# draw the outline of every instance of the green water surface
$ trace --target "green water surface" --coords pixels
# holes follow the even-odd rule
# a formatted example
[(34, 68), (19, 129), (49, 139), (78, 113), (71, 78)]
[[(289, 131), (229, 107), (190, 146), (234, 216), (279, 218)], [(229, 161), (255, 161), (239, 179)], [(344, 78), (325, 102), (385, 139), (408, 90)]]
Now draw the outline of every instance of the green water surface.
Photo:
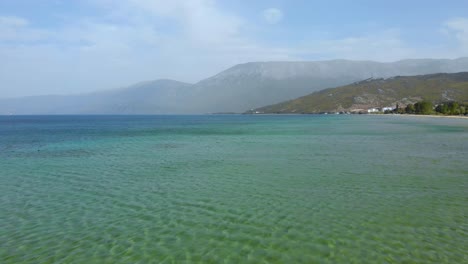
[(366, 116), (211, 116), (65, 117), (0, 117), (0, 263), (468, 263), (468, 120), (420, 117)]

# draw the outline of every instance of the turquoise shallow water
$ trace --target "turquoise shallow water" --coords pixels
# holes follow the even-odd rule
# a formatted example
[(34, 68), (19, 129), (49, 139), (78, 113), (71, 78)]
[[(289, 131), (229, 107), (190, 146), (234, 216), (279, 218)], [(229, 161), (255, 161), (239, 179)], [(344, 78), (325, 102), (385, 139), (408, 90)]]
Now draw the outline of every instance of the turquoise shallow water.
[(17, 117), (0, 117), (0, 263), (450, 263), (467, 263), (468, 233), (468, 120), (456, 119), (380, 116), (55, 116)]

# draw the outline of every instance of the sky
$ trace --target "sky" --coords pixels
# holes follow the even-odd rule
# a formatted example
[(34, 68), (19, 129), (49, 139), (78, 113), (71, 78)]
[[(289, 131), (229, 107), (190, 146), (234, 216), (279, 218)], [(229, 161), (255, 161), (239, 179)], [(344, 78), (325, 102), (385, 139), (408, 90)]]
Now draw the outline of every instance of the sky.
[(293, 61), (338, 59), (371, 60), (387, 62), (410, 58), (454, 58), (468, 56), (468, 1), (398, 0), (387, 1), (369, 0), (340, 1), (336, 0), (321, 1), (299, 0), (169, 0), (0, 0), (0, 98), (52, 94), (76, 94), (122, 87), (143, 81), (165, 78), (193, 83), (211, 76), (236, 64), (254, 61)]

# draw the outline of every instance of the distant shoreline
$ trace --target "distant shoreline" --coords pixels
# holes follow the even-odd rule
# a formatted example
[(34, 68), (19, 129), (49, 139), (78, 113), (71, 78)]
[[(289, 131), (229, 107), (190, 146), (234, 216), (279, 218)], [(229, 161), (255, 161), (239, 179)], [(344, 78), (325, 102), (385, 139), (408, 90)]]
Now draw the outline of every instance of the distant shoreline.
[(425, 115), (407, 114), (371, 114), (369, 115), (378, 116), (398, 116), (415, 117), (427, 117), (444, 118), (453, 118), (464, 119), (468, 119), (468, 116), (464, 116), (448, 115)]
[(328, 115), (332, 116), (337, 115), (344, 115), (363, 116), (394, 116), (415, 117), (425, 117), (446, 118), (468, 119), (468, 116), (445, 115), (427, 115), (405, 114), (332, 114), (310, 113), (260, 113), (256, 114), (244, 113), (241, 115), (251, 115), (262, 116), (277, 115), (281, 116), (294, 115), (300, 116), (301, 115), (321, 115), (325, 116)]

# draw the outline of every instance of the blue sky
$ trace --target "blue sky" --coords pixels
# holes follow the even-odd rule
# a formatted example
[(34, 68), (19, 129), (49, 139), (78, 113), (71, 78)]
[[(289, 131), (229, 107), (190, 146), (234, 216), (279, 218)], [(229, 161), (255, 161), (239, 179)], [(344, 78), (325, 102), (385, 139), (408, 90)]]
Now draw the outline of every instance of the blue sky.
[(73, 94), (120, 87), (141, 81), (165, 78), (194, 82), (210, 76), (235, 64), (251, 61), (272, 61), (347, 59), (362, 60), (393, 61), (408, 58), (452, 58), (468, 56), (468, 1), (367, 1), (363, 0), (347, 1), (268, 0), (246, 1), (216, 0), (53, 0), (1, 0), (0, 5), (0, 76), (0, 97), (7, 97), (48, 94)]

